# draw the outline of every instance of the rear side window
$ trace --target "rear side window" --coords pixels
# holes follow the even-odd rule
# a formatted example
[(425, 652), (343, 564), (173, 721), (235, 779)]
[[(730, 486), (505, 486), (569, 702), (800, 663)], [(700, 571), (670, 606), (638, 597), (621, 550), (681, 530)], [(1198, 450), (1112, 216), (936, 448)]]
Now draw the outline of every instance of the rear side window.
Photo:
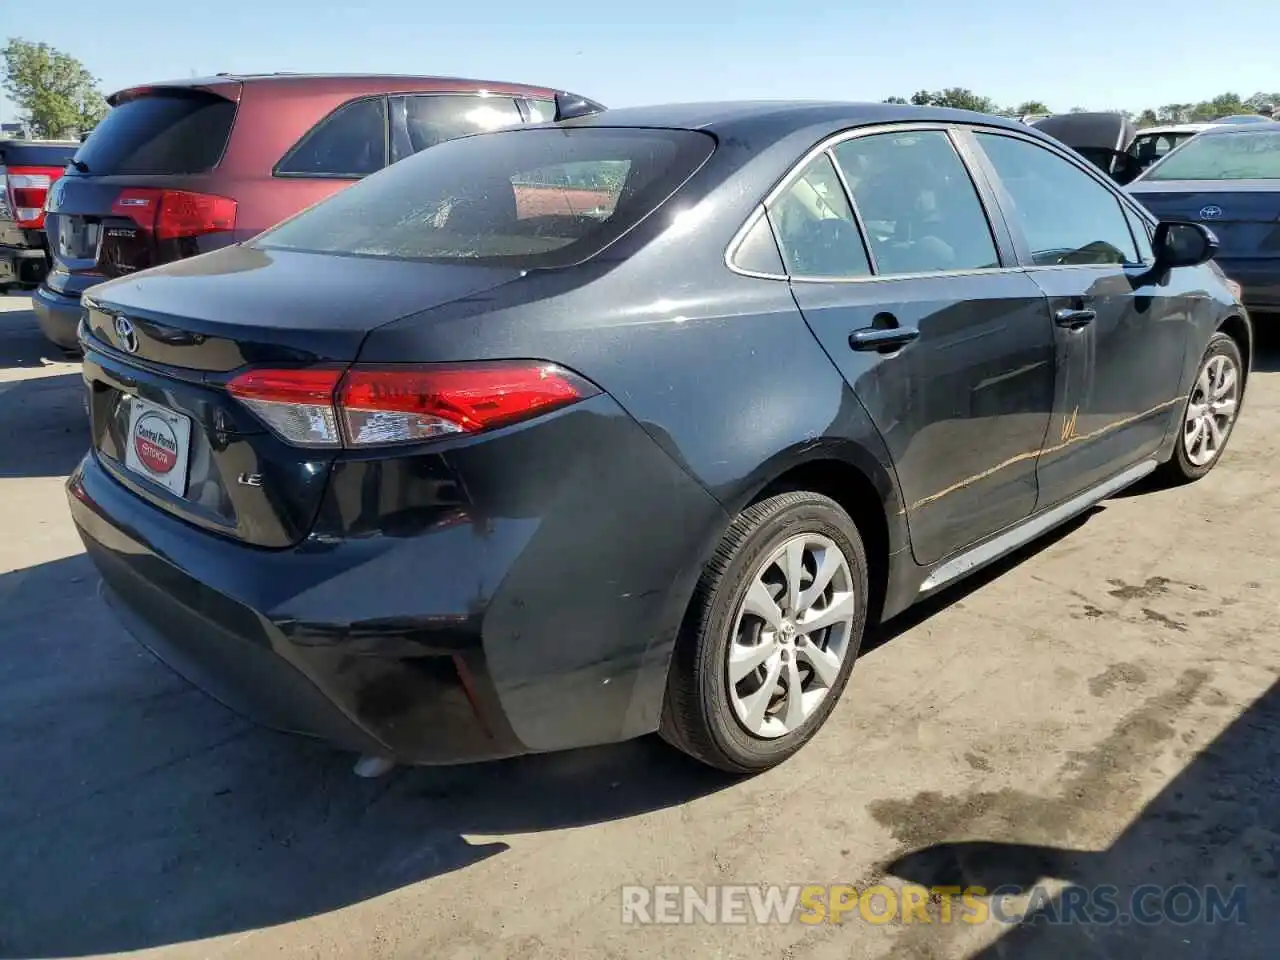
[(660, 206), (714, 151), (715, 139), (693, 131), (581, 127), (566, 129), (543, 128), (512, 130), (448, 141), (393, 165), (261, 235), (255, 246), (360, 256), (512, 266), (525, 269), (569, 266), (590, 258)]
[(514, 100), (502, 97), (442, 94), (395, 97), (391, 102), (393, 119), (392, 162), (396, 162), (408, 156), (451, 139), (522, 124), (522, 118)]
[(1072, 163), (1043, 147), (1014, 137), (978, 132), (976, 136), (1014, 205), (1013, 215), (1028, 243), (1033, 264), (1040, 266), (1117, 264), (1138, 262), (1138, 253), (1121, 202), (1110, 190)]
[(555, 118), (556, 105), (554, 100), (536, 99), (531, 99), (526, 101), (529, 110), (531, 123), (553, 122)]
[(219, 96), (197, 91), (170, 94), (160, 93), (141, 96), (113, 108), (75, 153), (79, 168), (68, 171), (69, 175), (176, 175), (201, 173), (211, 170), (220, 160), (228, 142), (236, 112), (236, 104)]
[(871, 270), (856, 222), (838, 175), (828, 155), (824, 153), (812, 161), (770, 206), (769, 214), (788, 273), (794, 277), (839, 279), (870, 275)]
[(939, 131), (917, 131), (859, 137), (839, 143), (833, 150), (866, 228), (878, 275), (963, 271), (998, 267), (999, 258), (989, 224), (971, 178), (946, 133)]
[(767, 216), (760, 215), (742, 238), (732, 257), (732, 265), (740, 271), (770, 277), (776, 277), (786, 272)]
[(380, 97), (350, 101), (334, 111), (308, 132), (277, 166), (277, 175), (349, 178), (360, 178), (381, 169), (386, 163), (386, 122), (385, 101)]

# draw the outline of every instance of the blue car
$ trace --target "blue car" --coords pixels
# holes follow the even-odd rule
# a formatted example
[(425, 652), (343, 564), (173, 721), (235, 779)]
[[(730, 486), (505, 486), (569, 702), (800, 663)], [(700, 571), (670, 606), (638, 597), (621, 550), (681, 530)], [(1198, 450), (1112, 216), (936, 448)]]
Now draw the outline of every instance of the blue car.
[(1203, 222), (1217, 237), (1220, 245), (1216, 260), (1227, 275), (1241, 286), (1243, 303), (1253, 314), (1280, 313), (1280, 123), (1263, 122), (1219, 127), (1205, 131), (1174, 150), (1128, 185), (1129, 192), (1162, 220), (1175, 219)]

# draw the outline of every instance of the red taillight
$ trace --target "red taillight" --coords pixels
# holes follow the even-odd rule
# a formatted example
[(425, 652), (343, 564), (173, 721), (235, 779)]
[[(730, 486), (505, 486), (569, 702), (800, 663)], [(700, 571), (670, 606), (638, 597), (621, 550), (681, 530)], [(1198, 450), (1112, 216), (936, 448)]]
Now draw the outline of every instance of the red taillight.
[(227, 385), (228, 391), (256, 413), (282, 438), (297, 445), (328, 447), (341, 445), (333, 402), (336, 390), (343, 374), (341, 368), (313, 368), (293, 370), (255, 370), (239, 375)]
[(160, 240), (199, 236), (204, 234), (234, 230), (238, 204), (232, 199), (214, 195), (185, 191), (150, 188), (126, 188), (116, 198), (112, 206), (112, 215), (130, 218), (141, 228), (153, 232)]
[(254, 410), (282, 438), (297, 445), (362, 447), (422, 441), (445, 435), (480, 432), (527, 419), (597, 394), (597, 388), (571, 372), (542, 361), (501, 361), (454, 365), (392, 366), (355, 366), (345, 374), (331, 368), (296, 370), (254, 370), (241, 375), (228, 384), (228, 391)]
[(50, 185), (62, 174), (62, 168), (29, 166), (11, 166), (4, 171), (3, 184), (16, 224), (21, 228), (38, 229), (44, 225), (45, 213), (44, 209)]

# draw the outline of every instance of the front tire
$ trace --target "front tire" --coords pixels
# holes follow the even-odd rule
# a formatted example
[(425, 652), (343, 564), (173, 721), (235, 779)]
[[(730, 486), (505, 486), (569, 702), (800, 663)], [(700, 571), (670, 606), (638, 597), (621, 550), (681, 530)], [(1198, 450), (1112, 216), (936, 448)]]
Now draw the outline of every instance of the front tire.
[(732, 773), (756, 773), (779, 764), (803, 747), (829, 716), (848, 681), (865, 630), (868, 589), (867, 559), (856, 525), (834, 500), (813, 492), (789, 492), (765, 499), (745, 509), (731, 524), (699, 582), (674, 650), (660, 732), (670, 743), (703, 762)]
[(1172, 457), (1160, 468), (1159, 479), (1171, 485), (1195, 481), (1207, 474), (1221, 458), (1236, 421), (1243, 395), (1245, 376), (1244, 364), (1240, 350), (1234, 339), (1218, 331), (1210, 340), (1188, 395), (1178, 427), (1179, 433)]

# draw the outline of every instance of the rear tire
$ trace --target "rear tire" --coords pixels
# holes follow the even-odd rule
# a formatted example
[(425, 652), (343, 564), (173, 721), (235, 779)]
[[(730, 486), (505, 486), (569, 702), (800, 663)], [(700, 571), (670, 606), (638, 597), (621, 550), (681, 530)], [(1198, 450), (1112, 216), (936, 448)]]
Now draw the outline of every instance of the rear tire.
[(848, 682), (865, 630), (868, 590), (867, 560), (861, 537), (849, 515), (832, 499), (812, 492), (789, 492), (765, 499), (747, 508), (734, 520), (701, 577), (677, 641), (669, 674), (660, 733), (669, 743), (709, 765), (733, 773), (756, 773), (777, 765), (799, 750), (825, 722)]
[(1235, 340), (1225, 333), (1218, 332), (1211, 337), (1176, 426), (1178, 433), (1172, 456), (1157, 470), (1157, 479), (1167, 485), (1177, 485), (1195, 481), (1209, 473), (1222, 456), (1235, 424), (1243, 396), (1245, 371), (1241, 352)]

